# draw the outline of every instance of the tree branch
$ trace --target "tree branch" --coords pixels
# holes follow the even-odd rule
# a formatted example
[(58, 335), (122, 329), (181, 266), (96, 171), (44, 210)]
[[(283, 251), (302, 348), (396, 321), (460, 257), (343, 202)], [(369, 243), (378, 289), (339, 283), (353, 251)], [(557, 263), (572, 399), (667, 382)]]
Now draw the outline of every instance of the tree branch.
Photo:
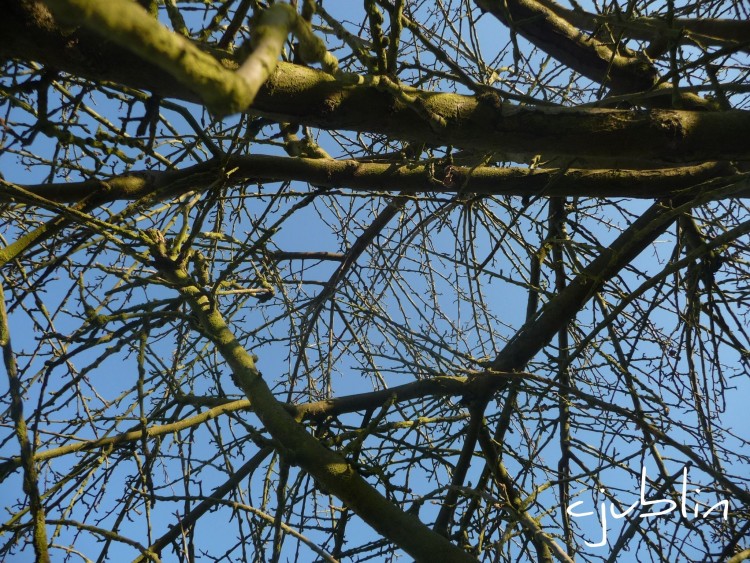
[[(387, 135), (393, 138), (503, 153), (508, 160), (525, 161), (538, 154), (544, 162), (555, 156), (617, 158), (634, 158), (655, 163), (699, 162), (723, 159), (750, 160), (750, 111), (704, 112), (655, 110), (642, 112), (597, 109), (547, 108), (506, 104), (494, 95), (470, 96), (448, 93), (434, 93), (404, 87), (404, 94), (417, 99), (422, 112), (417, 112), (379, 86), (380, 77), (363, 78), (356, 84), (310, 68), (279, 62), (276, 70), (260, 90), (252, 106), (253, 112), (287, 122), (296, 122), (326, 129), (338, 129)], [(161, 97), (201, 102), (201, 98), (150, 62), (84, 31), (64, 34), (41, 4), (13, 0), (0, 20), (0, 32), (6, 39), (0, 46), (0, 56), (37, 61), (51, 67), (88, 79), (113, 82), (147, 90)], [(216, 53), (223, 67), (233, 70), (241, 65), (227, 53)], [(421, 113), (436, 116), (435, 120), (424, 120)], [(445, 122), (445, 127), (435, 128), (433, 121)]]
[(204, 336), (212, 341), (233, 372), (235, 381), (250, 399), (251, 407), (263, 423), (266, 430), (279, 442), (283, 449), (281, 453), (290, 464), (298, 465), (317, 480), (325, 488), (340, 499), (378, 532), (418, 560), (429, 561), (448, 560), (455, 561), (474, 561), (472, 557), (438, 534), (433, 532), (412, 515), (402, 511), (362, 478), (356, 470), (346, 459), (325, 447), (305, 430), (276, 399), (255, 365), (255, 360), (238, 342), (221, 315), (201, 289), (194, 284), (182, 265), (163, 254), (163, 240), (156, 231), (150, 233), (150, 245), (155, 264), (186, 300), (199, 320)]
[[(500, 372), (510, 372), (522, 369), (537, 353), (543, 349), (560, 329), (573, 319), (587, 301), (634, 259), (682, 214), (712, 198), (716, 191), (732, 191), (737, 186), (732, 182), (725, 184), (717, 180), (702, 186), (702, 192), (676, 202), (658, 201), (647, 210), (591, 262), (533, 318), (520, 329), (491, 363), (491, 368)], [(484, 398), (505, 385), (502, 380), (493, 385), (487, 377), (477, 377), (476, 381), (477, 389), (475, 395)], [(744, 176), (740, 182), (744, 188), (748, 183), (748, 178)]]
[(274, 4), (262, 13), (257, 25), (253, 29), (252, 52), (235, 72), (225, 68), (217, 59), (200, 49), (184, 36), (169, 30), (138, 4), (129, 0), (110, 0), (106, 3), (95, 0), (47, 0), (46, 2), (62, 21), (77, 25), (81, 24), (141, 58), (150, 61), (173, 77), (181, 84), (199, 96), (209, 109), (220, 115), (235, 113), (251, 105), (259, 89), (274, 71), (288, 34), (292, 31), (302, 39), (308, 59), (325, 61), (330, 71), (337, 68), (337, 61), (312, 34), (308, 26), (289, 4)]
[(613, 15), (596, 14), (580, 10), (572, 10), (564, 7), (553, 0), (536, 0), (541, 4), (579, 29), (593, 30), (602, 25), (606, 25), (616, 33), (622, 32), (627, 38), (649, 41), (655, 41), (663, 39), (702, 46), (710, 45), (736, 47), (740, 50), (749, 51), (748, 38), (750, 38), (750, 21), (722, 19), (674, 18), (671, 25), (661, 19), (654, 17), (636, 17), (628, 20), (617, 14)]
[[(434, 165), (367, 163), (350, 160), (296, 158), (261, 155), (245, 155), (228, 158), (223, 164), (212, 160), (176, 171), (150, 172), (132, 172), (111, 178), (106, 181), (94, 180), (56, 184), (43, 184), (22, 186), (27, 191), (56, 203), (77, 202), (88, 197), (99, 204), (116, 200), (135, 200), (155, 193), (162, 199), (174, 198), (189, 191), (201, 191), (215, 185), (220, 178), (225, 185), (244, 185), (249, 182), (300, 181), (317, 186), (377, 192), (401, 192), (405, 195), (428, 193), (455, 193), (459, 191), (483, 195), (613, 197), (643, 198), (668, 197), (689, 194), (693, 186), (715, 178), (740, 178), (735, 168), (727, 162), (709, 162), (700, 165), (661, 169), (639, 170), (534, 169), (522, 168), (468, 167)], [(21, 201), (10, 189), (1, 189), (0, 202)], [(750, 193), (746, 190), (732, 193), (732, 197), (747, 197)], [(224, 170), (233, 170), (228, 177)]]
[[(478, 5), (535, 45), (582, 75), (610, 89), (615, 94), (628, 94), (648, 91), (656, 86), (658, 75), (653, 63), (646, 57), (631, 52), (629, 56), (621, 54), (615, 49), (593, 37), (584, 34), (561, 14), (552, 10), (546, 5), (535, 0), (476, 0)], [(692, 93), (680, 93), (679, 97), (680, 107), (695, 109), (715, 109), (712, 103)], [(661, 84), (656, 89), (665, 91), (663, 95), (647, 99), (648, 104), (653, 107), (672, 107), (674, 88), (668, 84)]]

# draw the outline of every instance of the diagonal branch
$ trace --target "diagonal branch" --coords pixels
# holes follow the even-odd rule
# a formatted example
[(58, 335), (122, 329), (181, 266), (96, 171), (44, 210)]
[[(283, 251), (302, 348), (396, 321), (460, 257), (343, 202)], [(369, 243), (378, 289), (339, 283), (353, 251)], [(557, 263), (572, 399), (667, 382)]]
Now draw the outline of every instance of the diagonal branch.
[(645, 60), (619, 54), (612, 51), (610, 47), (595, 38), (585, 35), (565, 19), (535, 0), (476, 0), (477, 6), (490, 13), (511, 29), (550, 55), (584, 76), (613, 89), (616, 93), (627, 93), (648, 90), (656, 83), (656, 71), (650, 63)]
[[(552, 298), (537, 316), (527, 321), (490, 364), (491, 369), (501, 372), (510, 372), (523, 369), (528, 362), (547, 345), (557, 332), (562, 329), (603, 286), (629, 264), (681, 215), (715, 197), (717, 192), (733, 193), (736, 188), (746, 186), (749, 180), (743, 177), (737, 184), (731, 181), (727, 183), (716, 180), (700, 186), (701, 191), (691, 197), (673, 201), (657, 201), (626, 229), (576, 276), (566, 287)], [(492, 383), (491, 378), (481, 374), (474, 378), (475, 396), (481, 398), (491, 397), (495, 391), (505, 386), (506, 382), (502, 380)]]
[(216, 506), (219, 501), (240, 485), (245, 478), (256, 470), (272, 451), (270, 445), (262, 448), (242, 466), (231, 474), (230, 478), (224, 483), (212, 491), (208, 498), (204, 499), (180, 519), (179, 524), (171, 526), (168, 531), (152, 543), (147, 552), (135, 559), (134, 563), (142, 563), (148, 560), (148, 552), (159, 554), (185, 530), (195, 524), (201, 516)]
[(441, 536), (433, 532), (415, 517), (402, 511), (366, 482), (346, 459), (325, 447), (305, 430), (276, 399), (255, 365), (254, 359), (236, 339), (219, 312), (212, 304), (210, 299), (192, 280), (182, 266), (163, 254), (163, 238), (153, 231), (148, 236), (154, 261), (164, 277), (173, 284), (190, 305), (199, 322), (205, 336), (212, 341), (231, 369), (236, 382), (250, 399), (251, 407), (273, 438), (277, 440), (288, 463), (298, 465), (316, 479), (325, 488), (340, 499), (378, 532), (418, 560), (427, 561), (449, 560), (454, 561), (473, 561), (472, 557)]
[[(309, 341), (324, 307), (328, 300), (333, 298), (341, 281), (345, 278), (361, 256), (406, 204), (406, 198), (398, 196), (390, 200), (385, 207), (372, 222), (358, 237), (346, 253), (338, 266), (324, 285), (322, 289), (309, 305), (304, 323), (298, 341), (298, 352), (292, 374), (292, 382), (296, 380), (299, 368), (304, 358)], [(293, 382), (290, 387), (290, 396), (293, 387)]]
[(504, 506), (518, 521), (536, 548), (538, 556), (538, 561), (545, 563), (551, 563), (553, 556), (563, 563), (574, 563), (565, 552), (548, 534), (544, 533), (538, 521), (531, 516), (523, 501), (522, 496), (500, 458), (490, 435), (486, 427), (482, 426), (479, 432), (478, 440), (487, 461), (488, 466), (499, 488), (503, 491), (506, 502)]
[[(477, 4), (497, 18), (510, 28), (553, 57), (581, 74), (610, 89), (615, 94), (627, 94), (651, 90), (657, 83), (657, 70), (647, 57), (632, 53), (622, 54), (594, 37), (584, 34), (560, 13), (552, 9), (551, 2), (543, 3), (536, 0), (476, 0)], [(693, 94), (687, 93), (680, 95), (681, 106), (687, 108), (712, 108), (711, 103)], [(657, 89), (665, 91), (665, 95), (648, 99), (650, 105), (657, 107), (672, 107), (672, 85), (662, 84)]]
[(311, 32), (307, 23), (302, 20), (290, 5), (281, 3), (273, 5), (263, 12), (258, 23), (253, 29), (253, 51), (235, 72), (229, 70), (211, 55), (203, 51), (182, 35), (169, 30), (137, 3), (130, 0), (110, 0), (106, 3), (95, 0), (46, 0), (55, 15), (63, 21), (83, 25), (118, 45), (131, 51), (142, 59), (151, 61), (201, 98), (209, 109), (220, 115), (235, 113), (251, 105), (261, 86), (274, 71), (288, 34), (292, 31), (300, 38), (310, 61), (322, 60), (329, 70), (337, 70), (337, 61)]

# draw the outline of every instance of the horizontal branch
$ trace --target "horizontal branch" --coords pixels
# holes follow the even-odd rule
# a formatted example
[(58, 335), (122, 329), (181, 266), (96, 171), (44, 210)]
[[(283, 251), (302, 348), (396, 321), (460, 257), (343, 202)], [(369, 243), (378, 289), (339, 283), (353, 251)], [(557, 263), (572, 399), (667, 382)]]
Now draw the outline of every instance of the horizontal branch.
[[(640, 419), (635, 412), (600, 399), (581, 390), (535, 374), (521, 371), (507, 372), (489, 370), (470, 373), (470, 377), (460, 376), (436, 376), (390, 388), (307, 403), (282, 405), (285, 410), (297, 420), (322, 418), (375, 409), (381, 407), (388, 399), (397, 402), (442, 397), (459, 397), (474, 393), (488, 384), (494, 387), (503, 386), (513, 381), (530, 383), (534, 382), (545, 388), (558, 388), (560, 392), (574, 396), (585, 403), (619, 415), (646, 429), (664, 442), (678, 449), (696, 462), (698, 466), (712, 474), (700, 457), (646, 421)], [(234, 400), (188, 395), (177, 398), (178, 402), (198, 406), (208, 406), (209, 409), (183, 421), (147, 428), (146, 433), (150, 437), (176, 432), (232, 412), (251, 409), (251, 401), (247, 399)], [(143, 430), (135, 430), (112, 437), (55, 448), (36, 453), (33, 460), (37, 463), (74, 452), (95, 450), (101, 447), (117, 447), (142, 438)], [(0, 464), (0, 476), (5, 476), (20, 465), (20, 458), (13, 457)], [(750, 502), (750, 493), (744, 491), (737, 495), (745, 502)], [(733, 492), (738, 493), (737, 485), (732, 485)]]
[[(329, 130), (345, 130), (387, 135), (392, 138), (501, 153), (509, 160), (524, 161), (538, 154), (545, 160), (558, 156), (636, 159), (654, 163), (687, 163), (711, 160), (750, 160), (750, 111), (702, 112), (667, 110), (643, 111), (536, 107), (508, 104), (491, 94), (476, 96), (430, 92), (403, 87), (403, 96), (394, 96), (378, 76), (360, 78), (354, 83), (311, 68), (279, 62), (276, 70), (260, 90), (249, 111), (287, 122), (296, 122)], [(53, 68), (91, 80), (112, 82), (146, 90), (165, 98), (174, 98), (201, 103), (200, 97), (153, 64), (84, 30), (65, 34), (57, 27), (43, 5), (12, 0), (0, 20), (0, 32), (5, 39), (0, 45), (0, 56), (38, 62)], [(214, 53), (223, 66), (234, 71), (241, 64), (228, 53)], [(403, 99), (415, 100), (408, 104)]]
[[(461, 396), (465, 391), (466, 377), (438, 376), (386, 389), (300, 404), (282, 404), (283, 408), (298, 421), (339, 415), (377, 408), (393, 397), (399, 402), (428, 397), (451, 396)], [(143, 429), (136, 429), (109, 437), (72, 443), (58, 447), (36, 452), (33, 458), (34, 462), (38, 463), (75, 453), (121, 447), (146, 436), (150, 438), (171, 434), (196, 427), (214, 419), (234, 412), (251, 409), (250, 399), (239, 399), (235, 400), (187, 395), (174, 398), (176, 402), (196, 406), (208, 406), (208, 410), (184, 419), (162, 425), (153, 425)], [(0, 481), (21, 466), (21, 457), (15, 456), (0, 463)]]
[[(198, 426), (223, 415), (240, 410), (248, 409), (251, 403), (246, 399), (219, 401), (209, 409), (191, 417), (162, 425), (155, 425), (149, 426), (144, 429), (136, 429), (113, 436), (92, 440), (78, 441), (54, 448), (35, 452), (33, 459), (37, 463), (78, 452), (83, 452), (120, 447), (134, 441), (143, 439), (145, 436), (151, 438), (175, 433)], [(0, 482), (8, 474), (21, 465), (21, 458), (17, 456), (0, 463)]]
[(592, 31), (602, 26), (606, 26), (616, 33), (622, 33), (627, 38), (649, 41), (667, 40), (682, 43), (691, 43), (701, 46), (713, 45), (718, 46), (735, 46), (744, 51), (750, 51), (750, 21), (708, 18), (674, 18), (671, 24), (663, 19), (652, 17), (635, 17), (628, 19), (621, 14), (597, 14), (579, 10), (568, 9), (553, 0), (537, 0), (540, 4), (579, 28)]
[[(349, 85), (319, 71), (280, 63), (277, 71), (260, 92), (252, 109), (257, 112), (281, 119), (291, 120), (325, 129), (339, 129), (388, 135), (394, 138), (500, 153), (508, 160), (525, 161), (538, 154), (543, 161), (554, 156), (636, 159), (645, 162), (679, 163), (702, 162), (708, 160), (750, 160), (750, 139), (745, 133), (750, 127), (750, 111), (737, 110), (722, 112), (667, 110), (634, 111), (593, 108), (557, 108), (508, 104), (491, 94), (474, 96), (407, 89), (409, 94), (417, 99), (424, 113), (434, 116), (433, 120), (426, 120), (417, 112), (379, 87), (379, 78), (375, 77), (356, 85)], [(443, 120), (445, 127), (435, 128), (432, 123)]]
[(428, 397), (453, 396), (459, 396), (465, 394), (467, 378), (458, 376), (436, 376), (386, 389), (328, 399), (296, 405), (285, 406), (298, 420), (341, 415), (353, 412), (376, 409), (389, 400), (399, 402)]
[(268, 255), (270, 259), (277, 261), (305, 260), (316, 261), (334, 261), (339, 262), (343, 260), (345, 256), (343, 253), (328, 252), (322, 251), (270, 251)]
[[(451, 166), (428, 164), (392, 164), (346, 160), (298, 158), (264, 155), (233, 156), (223, 163), (212, 160), (176, 171), (152, 172), (132, 172), (103, 181), (97, 180), (56, 184), (43, 184), (22, 186), (29, 192), (57, 203), (74, 202), (92, 196), (101, 203), (116, 200), (134, 200), (156, 194), (163, 200), (186, 192), (207, 189), (223, 177), (225, 186), (278, 181), (301, 181), (317, 186), (377, 192), (399, 192), (406, 195), (425, 193), (460, 193), (485, 195), (610, 197), (643, 198), (672, 197), (688, 193), (692, 186), (717, 178), (730, 179), (738, 174), (731, 164), (724, 162), (711, 162), (700, 165), (660, 169), (636, 170), (543, 169)], [(14, 201), (7, 191), (0, 191), (0, 202)], [(747, 191), (732, 193), (732, 197), (750, 195)], [(232, 170), (227, 178), (226, 170)]]

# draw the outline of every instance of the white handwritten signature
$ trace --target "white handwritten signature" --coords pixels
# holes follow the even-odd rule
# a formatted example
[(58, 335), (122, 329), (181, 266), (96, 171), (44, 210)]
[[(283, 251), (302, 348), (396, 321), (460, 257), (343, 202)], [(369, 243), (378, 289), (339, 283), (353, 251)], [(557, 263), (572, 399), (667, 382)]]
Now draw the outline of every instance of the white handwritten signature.
[[(646, 468), (642, 466), (640, 484), (640, 498), (622, 512), (617, 512), (612, 501), (609, 505), (609, 514), (616, 520), (625, 517), (639, 506), (643, 507), (644, 511), (640, 514), (640, 518), (649, 518), (661, 516), (671, 513), (677, 509), (677, 502), (670, 499), (662, 499), (646, 500), (646, 487), (647, 477)], [(602, 540), (596, 543), (584, 542), (587, 546), (594, 548), (603, 546), (607, 544), (607, 519), (606, 500), (600, 504), (599, 519), (602, 530)], [(686, 466), (683, 470), (680, 510), (682, 517), (687, 517), (687, 496), (688, 470)], [(728, 518), (729, 502), (725, 499), (707, 508), (701, 515), (704, 519), (713, 512), (721, 509), (724, 521)], [(584, 501), (578, 501), (569, 505), (566, 510), (567, 514), (574, 518), (581, 518), (593, 516), (595, 512), (574, 512), (576, 508), (584, 503)], [(693, 516), (698, 518), (701, 506), (707, 506), (696, 502), (693, 511)], [(655, 510), (656, 505), (667, 505), (659, 510)], [(692, 493), (699, 493), (701, 489), (694, 489)], [(649, 511), (650, 507), (654, 507), (654, 511)]]

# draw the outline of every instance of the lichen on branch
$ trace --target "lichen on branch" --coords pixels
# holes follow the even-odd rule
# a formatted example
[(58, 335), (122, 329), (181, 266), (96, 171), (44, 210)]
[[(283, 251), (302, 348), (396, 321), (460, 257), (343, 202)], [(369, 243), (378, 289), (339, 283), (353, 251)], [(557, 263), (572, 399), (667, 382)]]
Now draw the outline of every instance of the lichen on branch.
[(303, 51), (312, 62), (322, 62), (326, 70), (336, 72), (338, 62), (325, 48), (324, 44), (313, 35), (308, 22), (304, 21), (291, 6), (282, 3), (274, 4), (263, 12), (253, 30), (252, 51), (237, 71), (228, 70), (216, 59), (196, 46), (187, 38), (166, 28), (137, 3), (130, 0), (111, 0), (104, 2), (93, 0), (49, 0), (47, 3), (58, 18), (65, 23), (81, 24), (86, 27), (158, 66), (196, 94), (212, 112), (218, 115), (227, 115), (244, 110), (251, 106), (260, 88), (274, 71), (288, 34), (293, 31), (304, 46)]

